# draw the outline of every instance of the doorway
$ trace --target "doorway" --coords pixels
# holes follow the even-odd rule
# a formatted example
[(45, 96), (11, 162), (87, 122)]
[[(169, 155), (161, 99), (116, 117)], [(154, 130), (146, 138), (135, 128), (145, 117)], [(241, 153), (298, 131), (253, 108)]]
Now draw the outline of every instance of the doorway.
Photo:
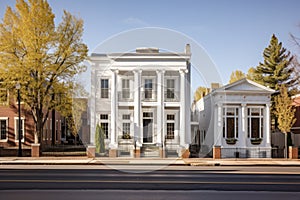
[(153, 113), (151, 112), (144, 112), (143, 115), (143, 143), (152, 143), (153, 141)]

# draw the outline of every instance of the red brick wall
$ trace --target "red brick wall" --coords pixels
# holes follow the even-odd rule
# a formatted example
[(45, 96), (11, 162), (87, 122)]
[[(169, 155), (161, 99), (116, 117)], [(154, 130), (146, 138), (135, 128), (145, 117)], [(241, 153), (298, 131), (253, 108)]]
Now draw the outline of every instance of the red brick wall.
[[(7, 117), (8, 119), (8, 141), (6, 142), (0, 142), (0, 146), (5, 147), (14, 147), (18, 145), (18, 141), (15, 140), (15, 133), (17, 130), (15, 131), (15, 117), (18, 118), (18, 105), (13, 102), (12, 101), (11, 105), (0, 105), (0, 117)], [(22, 145), (29, 146), (30, 146), (30, 144), (34, 142), (34, 132), (33, 119), (31, 114), (29, 110), (24, 109), (24, 104), (21, 104), (21, 117), (26, 119), (25, 120), (25, 141)]]

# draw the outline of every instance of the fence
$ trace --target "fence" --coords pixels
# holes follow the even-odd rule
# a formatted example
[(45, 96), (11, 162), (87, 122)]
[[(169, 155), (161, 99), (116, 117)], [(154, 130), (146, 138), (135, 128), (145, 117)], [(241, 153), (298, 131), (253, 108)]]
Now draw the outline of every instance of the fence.
[(221, 151), (221, 158), (271, 158), (271, 149), (269, 148), (263, 148), (257, 147), (259, 148), (222, 148)]

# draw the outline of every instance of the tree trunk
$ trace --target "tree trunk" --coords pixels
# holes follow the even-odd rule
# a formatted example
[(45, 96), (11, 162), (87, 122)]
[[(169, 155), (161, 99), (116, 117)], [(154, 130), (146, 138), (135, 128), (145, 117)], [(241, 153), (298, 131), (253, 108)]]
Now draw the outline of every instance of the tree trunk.
[(288, 157), (288, 151), (287, 147), (288, 149), (287, 144), (287, 133), (284, 133), (285, 137), (285, 153), (284, 151), (285, 155), (286, 160)]

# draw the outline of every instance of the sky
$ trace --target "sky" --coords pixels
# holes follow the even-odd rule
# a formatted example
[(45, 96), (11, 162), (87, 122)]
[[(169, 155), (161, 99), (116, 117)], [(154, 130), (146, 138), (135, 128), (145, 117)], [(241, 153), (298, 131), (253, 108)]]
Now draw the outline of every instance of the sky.
[[(291, 51), (292, 54), (300, 54), (300, 50), (297, 50), (290, 37), (291, 33), (300, 37), (300, 0), (294, 0), (186, 0), (153, 0), (149, 1), (143, 0), (47, 0), (56, 16), (55, 20), (57, 24), (61, 21), (62, 14), (64, 9), (78, 16), (84, 20), (84, 30), (83, 41), (89, 46), (89, 54), (95, 51), (97, 46), (113, 36), (122, 32), (138, 28), (151, 27), (161, 28), (175, 31), (188, 37), (201, 46), (215, 65), (221, 77), (222, 84), (228, 83), (230, 75), (234, 70), (241, 70), (245, 73), (251, 67), (255, 67), (263, 60), (262, 53), (264, 49), (268, 46), (272, 34), (275, 34), (282, 43), (284, 47)], [(15, 6), (15, 0), (0, 0), (0, 18), (3, 18), (5, 12), (6, 6)], [(191, 46), (192, 52), (193, 58), (193, 46)], [(201, 83), (194, 82), (197, 85)]]

